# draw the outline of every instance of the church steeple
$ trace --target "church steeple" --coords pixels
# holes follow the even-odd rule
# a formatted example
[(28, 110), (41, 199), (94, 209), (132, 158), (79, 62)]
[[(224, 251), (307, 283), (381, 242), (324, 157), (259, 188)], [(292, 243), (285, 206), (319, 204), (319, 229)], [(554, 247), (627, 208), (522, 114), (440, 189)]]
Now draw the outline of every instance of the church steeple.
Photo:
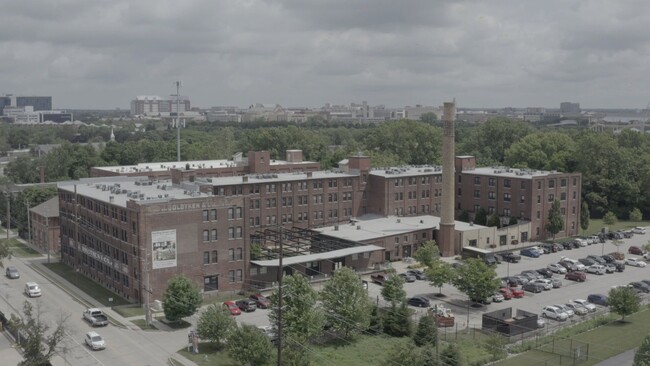
[(115, 136), (113, 131), (113, 127), (111, 127), (110, 141), (115, 141)]

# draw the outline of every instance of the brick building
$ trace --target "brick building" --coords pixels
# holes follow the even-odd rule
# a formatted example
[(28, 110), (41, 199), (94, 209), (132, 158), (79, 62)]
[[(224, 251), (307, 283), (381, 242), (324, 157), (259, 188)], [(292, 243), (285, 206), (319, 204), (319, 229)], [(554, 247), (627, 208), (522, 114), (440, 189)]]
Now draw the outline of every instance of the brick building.
[[(245, 163), (216, 167), (176, 163), (177, 167), (149, 169), (128, 172), (131, 176), (105, 176), (59, 183), (59, 195), (62, 260), (94, 280), (139, 303), (148, 280), (154, 299), (160, 299), (169, 278), (181, 273), (191, 278), (207, 294), (222, 290), (235, 290), (247, 287), (269, 287), (277, 276), (279, 242), (286, 243), (284, 271), (297, 271), (310, 275), (326, 275), (342, 264), (364, 271), (386, 261), (411, 256), (423, 241), (437, 239), (442, 195), (442, 168), (435, 166), (417, 166), (372, 170), (370, 157), (352, 156), (340, 163), (339, 169), (324, 171), (315, 169), (317, 163), (303, 162), (301, 151), (288, 151), (288, 161), (272, 161), (268, 152), (250, 152)], [(543, 223), (549, 208), (548, 197), (562, 197), (568, 227), (579, 227), (580, 175), (549, 172), (530, 172), (477, 168), (472, 157), (456, 157), (456, 215), (463, 210), (474, 211), (476, 204), (504, 215), (504, 222), (516, 213), (519, 224), (500, 229), (458, 222), (454, 231), (455, 253), (459, 253), (462, 246), (488, 247), (505, 242), (499, 249), (514, 248), (524, 242), (544, 237)], [(571, 228), (559, 235), (572, 235)], [(112, 168), (103, 172), (116, 173)], [(478, 197), (468, 193), (478, 191)]]
[(55, 197), (34, 207), (29, 210), (31, 227), (31, 243), (44, 251), (50, 250), (53, 253), (58, 253), (60, 249), (59, 236), (60, 227), (59, 222), (59, 199)]

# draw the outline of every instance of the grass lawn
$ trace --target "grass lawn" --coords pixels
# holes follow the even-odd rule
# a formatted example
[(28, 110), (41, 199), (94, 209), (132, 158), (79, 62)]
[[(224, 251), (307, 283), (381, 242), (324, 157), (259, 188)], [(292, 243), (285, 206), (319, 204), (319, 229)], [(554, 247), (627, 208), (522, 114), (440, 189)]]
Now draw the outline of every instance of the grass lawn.
[(164, 315), (163, 316), (155, 317), (156, 320), (160, 322), (173, 329), (182, 329), (187, 328), (191, 326), (191, 324), (183, 320), (181, 320), (174, 322), (167, 321)]
[[(589, 359), (585, 362), (580, 364), (587, 366), (596, 364), (606, 359), (633, 348), (638, 347), (650, 328), (650, 310), (646, 309), (630, 316), (626, 318), (626, 322), (622, 323), (618, 321), (614, 321), (590, 331), (573, 336), (572, 339), (583, 342), (588, 343), (589, 355)], [(528, 364), (533, 364), (553, 357), (552, 354), (536, 350), (532, 350), (498, 363), (499, 366), (512, 366)]]
[(187, 351), (187, 348), (182, 348), (177, 352), (198, 365), (223, 366), (239, 366), (240, 364), (228, 356), (227, 353), (216, 347), (214, 343), (211, 342), (199, 343), (199, 354), (195, 354)]
[(8, 246), (14, 256), (19, 257), (38, 257), (43, 255), (28, 247), (15, 238), (10, 238), (8, 239), (0, 239), (0, 243), (5, 244)]
[[(62, 263), (52, 263), (43, 265), (53, 271), (84, 292), (101, 303), (104, 306), (114, 306), (130, 304), (127, 300), (87, 278), (83, 275), (76, 272), (70, 267)], [(113, 298), (111, 303), (108, 298)]]
[(590, 235), (595, 233), (599, 233), (603, 227), (608, 227), (609, 231), (626, 230), (639, 226), (643, 227), (650, 226), (650, 222), (646, 221), (619, 221), (613, 225), (605, 225), (602, 219), (590, 219), (589, 228), (585, 231), (580, 230), (586, 234), (584, 235)]
[(158, 329), (154, 327), (147, 324), (145, 319), (134, 319), (136, 320), (132, 320), (131, 322), (143, 330), (156, 330)]
[(126, 318), (145, 315), (145, 311), (144, 310), (141, 306), (131, 305), (126, 305), (122, 306), (114, 306), (112, 309), (122, 316)]

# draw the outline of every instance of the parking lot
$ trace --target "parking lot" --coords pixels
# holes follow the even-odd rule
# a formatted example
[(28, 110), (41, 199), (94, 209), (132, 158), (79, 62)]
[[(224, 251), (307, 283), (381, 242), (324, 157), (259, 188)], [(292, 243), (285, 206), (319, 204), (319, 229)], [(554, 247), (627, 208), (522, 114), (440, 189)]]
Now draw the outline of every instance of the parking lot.
[[(524, 298), (513, 299), (478, 307), (468, 305), (467, 296), (450, 285), (444, 285), (442, 289), (443, 298), (437, 296), (439, 289), (430, 286), (428, 281), (419, 280), (412, 283), (406, 283), (404, 287), (408, 297), (419, 296), (424, 296), (430, 299), (432, 304), (440, 304), (451, 309), (455, 316), (458, 329), (466, 328), (469, 314), (469, 326), (479, 328), (481, 325), (481, 317), (483, 313), (510, 307), (540, 314), (543, 306), (555, 304), (564, 304), (574, 299), (586, 299), (588, 295), (600, 293), (606, 295), (613, 286), (627, 284), (631, 282), (650, 278), (650, 266), (644, 268), (634, 267), (628, 265), (622, 273), (617, 272), (603, 275), (587, 274), (586, 282), (577, 282), (564, 279), (564, 275), (554, 274), (554, 277), (561, 279), (562, 287), (535, 294), (526, 291)], [(613, 245), (611, 240), (607, 240), (605, 244), (594, 244), (584, 247), (542, 255), (538, 258), (522, 257), (519, 263), (501, 263), (496, 266), (497, 277), (502, 277), (516, 275), (525, 270), (534, 270), (545, 267), (551, 263), (556, 263), (564, 256), (574, 259), (583, 258), (591, 254), (598, 255), (614, 252), (618, 249)], [(268, 317), (269, 310), (259, 309), (254, 312), (246, 313), (236, 317), (238, 322), (260, 326), (269, 324)], [(631, 238), (622, 239), (623, 244), (619, 247), (619, 251), (628, 257), (641, 258), (640, 256), (627, 254), (628, 248), (633, 245), (638, 246), (644, 246), (650, 239), (650, 234), (636, 235)], [(368, 291), (369, 296), (372, 300), (380, 305), (385, 305), (381, 293), (381, 286), (372, 283), (369, 276), (362, 277), (369, 282)], [(393, 262), (392, 267), (399, 273), (404, 272), (409, 264), (402, 262)], [(413, 308), (418, 314), (423, 314), (427, 310), (420, 308)], [(554, 325), (554, 320), (546, 319), (548, 326)], [(579, 321), (579, 316), (575, 315), (572, 321)], [(444, 258), (451, 262), (455, 261), (450, 258)], [(322, 284), (314, 286), (318, 290)], [(540, 243), (529, 243), (533, 245)]]

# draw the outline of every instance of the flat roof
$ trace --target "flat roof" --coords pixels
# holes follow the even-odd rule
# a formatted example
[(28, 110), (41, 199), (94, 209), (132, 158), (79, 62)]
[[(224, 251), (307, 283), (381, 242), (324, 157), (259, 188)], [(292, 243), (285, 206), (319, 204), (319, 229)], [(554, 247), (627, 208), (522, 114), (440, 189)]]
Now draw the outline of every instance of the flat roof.
[(369, 174), (372, 175), (385, 177), (404, 176), (415, 176), (437, 174), (442, 174), (442, 167), (433, 165), (423, 165), (419, 166), (405, 166), (399, 167), (377, 168), (372, 169)]
[[(400, 217), (392, 216), (384, 217), (377, 215), (366, 215), (357, 218), (348, 224), (342, 224), (319, 228), (311, 229), (324, 235), (340, 239), (361, 242), (399, 235), (411, 233), (422, 230), (432, 230), (439, 227), (440, 223), (440, 218), (436, 216), (428, 215), (405, 217)], [(483, 229), (487, 227), (483, 226), (459, 221), (455, 221), (455, 231), (469, 231)]]
[[(343, 257), (355, 254), (384, 250), (384, 248), (374, 245), (365, 245), (360, 246), (324, 252), (311, 254), (286, 257), (283, 258), (283, 266), (305, 263), (309, 262)], [(273, 259), (271, 260), (253, 260), (250, 262), (258, 266), (269, 267), (279, 267), (279, 259)]]
[[(154, 172), (166, 171), (172, 169), (185, 169), (188, 163), (191, 169), (208, 169), (234, 167), (244, 165), (248, 165), (248, 160), (244, 159), (239, 162), (232, 160), (222, 159), (220, 160), (204, 160), (173, 162), (160, 162), (142, 163), (135, 165), (111, 166), (99, 166), (94, 168), (98, 170), (120, 173)], [(290, 162), (283, 160), (272, 159), (270, 163), (271, 166), (278, 165), (291, 165), (312, 164), (315, 163), (310, 161)]]
[(548, 171), (529, 169), (520, 169), (505, 167), (482, 167), (469, 170), (463, 170), (463, 173), (470, 173), (478, 175), (495, 176), (502, 176), (521, 179), (531, 179), (535, 177), (540, 177), (549, 176), (555, 174), (563, 174), (565, 173), (554, 171)]
[[(251, 174), (243, 176), (215, 177), (207, 178), (202, 177), (194, 179), (196, 183), (209, 184), (213, 186), (223, 186), (237, 184), (260, 184), (278, 182), (298, 181), (314, 179), (332, 178), (353, 177), (359, 176), (359, 172), (346, 172), (334, 169), (327, 171), (315, 171), (307, 173), (305, 172), (280, 173)], [(248, 177), (248, 183), (243, 183), (243, 177)]]
[(126, 207), (126, 203), (130, 200), (145, 203), (159, 203), (168, 202), (175, 199), (205, 198), (211, 196), (208, 194), (194, 191), (188, 186), (184, 187), (180, 186), (173, 186), (169, 180), (155, 181), (141, 177), (115, 176), (117, 177), (108, 177), (86, 178), (76, 181), (59, 182), (56, 186), (60, 189), (75, 193), (75, 188), (78, 194), (119, 206)]

